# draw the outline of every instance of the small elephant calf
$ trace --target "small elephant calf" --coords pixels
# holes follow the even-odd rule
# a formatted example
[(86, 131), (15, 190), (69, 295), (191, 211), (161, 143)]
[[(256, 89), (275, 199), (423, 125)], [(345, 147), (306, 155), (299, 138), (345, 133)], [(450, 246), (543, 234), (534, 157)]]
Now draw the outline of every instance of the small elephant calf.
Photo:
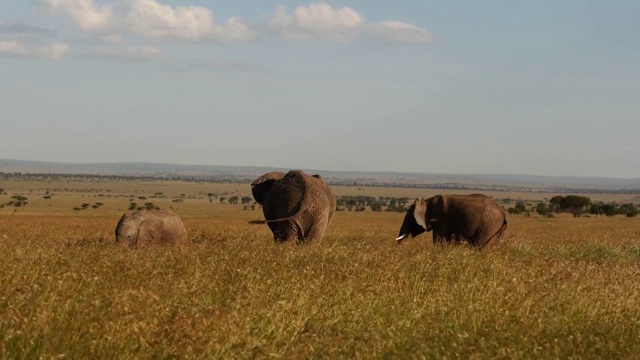
[(188, 240), (187, 233), (183, 222), (180, 217), (170, 210), (150, 210), (142, 209), (129, 214), (124, 214), (119, 221), (115, 229), (116, 243), (121, 244), (127, 244), (133, 246), (137, 244), (160, 244), (164, 245), (175, 244), (185, 244)]

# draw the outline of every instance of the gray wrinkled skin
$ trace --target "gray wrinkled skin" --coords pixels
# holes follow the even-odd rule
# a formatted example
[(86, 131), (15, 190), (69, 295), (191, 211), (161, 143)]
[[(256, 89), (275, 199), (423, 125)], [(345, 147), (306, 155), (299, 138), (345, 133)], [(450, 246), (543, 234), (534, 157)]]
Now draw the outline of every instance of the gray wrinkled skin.
[(291, 240), (295, 240), (298, 244), (302, 242), (322, 239), (335, 211), (336, 205), (336, 198), (329, 186), (319, 175), (310, 176), (299, 170), (292, 170), (287, 173), (277, 172), (268, 173), (258, 178), (251, 184), (253, 197), (263, 208), (263, 212), (268, 225), (272, 232), (276, 242), (283, 242)]
[(175, 213), (170, 210), (140, 210), (129, 214), (124, 214), (119, 221), (115, 229), (116, 243), (121, 244), (126, 244), (130, 246), (156, 244), (160, 245), (183, 244), (187, 242), (188, 238), (186, 230), (182, 221)]
[(507, 219), (505, 210), (491, 198), (481, 194), (473, 194), (471, 195), (438, 195), (423, 201), (416, 199), (407, 212), (396, 240), (400, 241), (410, 235), (414, 238), (424, 232), (433, 231), (433, 243), (444, 242), (467, 242), (473, 246), (481, 248), (490, 243), (495, 244), (499, 243), (506, 230), (507, 224)]

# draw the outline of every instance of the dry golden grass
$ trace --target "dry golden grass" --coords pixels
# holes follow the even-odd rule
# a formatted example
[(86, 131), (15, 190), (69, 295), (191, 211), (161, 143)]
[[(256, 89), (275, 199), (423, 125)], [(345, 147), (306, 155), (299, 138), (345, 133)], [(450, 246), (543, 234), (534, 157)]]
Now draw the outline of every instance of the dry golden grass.
[(461, 246), (434, 246), (427, 235), (397, 245), (394, 240), (404, 214), (338, 212), (324, 240), (302, 246), (274, 244), (266, 225), (250, 225), (246, 222), (262, 217), (260, 212), (241, 211), (239, 206), (209, 204), (207, 199), (185, 200), (176, 211), (183, 217), (193, 243), (182, 248), (156, 247), (129, 249), (115, 247), (113, 230), (127, 198), (109, 199), (103, 209), (72, 212), (67, 205), (85, 201), (80, 195), (62, 194), (48, 203), (36, 201), (12, 216), (5, 207), (0, 218), (0, 358), (269, 358), (639, 358), (640, 352), (640, 219), (530, 218), (511, 216), (504, 244), (488, 251), (478, 251)]

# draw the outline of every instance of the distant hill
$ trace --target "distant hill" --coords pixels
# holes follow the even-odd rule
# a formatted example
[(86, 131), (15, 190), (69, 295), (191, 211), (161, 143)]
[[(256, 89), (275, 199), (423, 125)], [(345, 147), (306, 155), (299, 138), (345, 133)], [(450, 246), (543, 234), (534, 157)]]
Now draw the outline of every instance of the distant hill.
[[(386, 172), (332, 171), (309, 169), (301, 169), (306, 172), (321, 175), (333, 184), (364, 186), (390, 186), (488, 190), (523, 191), (586, 192), (625, 192), (640, 193), (640, 179), (630, 179), (566, 176), (544, 176), (509, 174), (449, 174)], [(240, 181), (246, 181), (270, 171), (288, 171), (289, 169), (269, 167), (169, 164), (155, 163), (66, 163), (16, 160), (0, 160), (0, 172), (6, 173), (59, 174), (75, 174), (164, 178), (211, 179), (236, 179)]]

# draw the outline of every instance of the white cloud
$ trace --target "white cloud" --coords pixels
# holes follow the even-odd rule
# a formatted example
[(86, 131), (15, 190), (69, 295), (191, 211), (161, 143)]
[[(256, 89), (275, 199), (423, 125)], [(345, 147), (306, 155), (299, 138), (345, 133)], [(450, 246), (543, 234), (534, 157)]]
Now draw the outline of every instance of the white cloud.
[[(223, 44), (229, 44), (252, 41), (256, 36), (255, 32), (239, 18), (233, 17), (218, 22), (209, 8), (199, 6), (173, 6), (161, 3), (156, 0), (115, 0), (99, 5), (93, 0), (38, 0), (50, 14), (68, 16), (83, 32), (102, 37), (102, 42), (109, 44), (123, 44), (122, 35), (134, 35), (159, 40), (202, 41), (212, 41)], [(353, 43), (363, 35), (380, 36), (400, 43), (428, 43), (433, 41), (432, 36), (424, 29), (412, 24), (390, 20), (374, 23), (366, 21), (363, 15), (348, 7), (334, 8), (324, 2), (320, 2), (297, 7), (292, 13), (281, 5), (267, 18), (268, 28), (278, 32), (281, 37), (287, 40), (303, 40), (322, 39), (343, 44)]]
[(40, 47), (28, 47), (16, 41), (0, 41), (0, 56), (37, 59), (56, 60), (61, 60), (70, 50), (69, 45), (65, 44), (53, 43), (49, 45)]
[(93, 0), (43, 0), (42, 3), (52, 14), (64, 14), (70, 16), (81, 29), (87, 31), (97, 31), (106, 28), (115, 20), (113, 8), (114, 4), (108, 4), (98, 7)]
[(124, 0), (99, 6), (92, 0), (41, 0), (41, 2), (51, 14), (59, 14), (69, 16), (82, 31), (115, 34), (125, 33), (163, 40), (210, 41), (227, 44), (250, 41), (255, 38), (254, 32), (239, 19), (234, 17), (220, 23), (216, 22), (212, 13), (208, 8), (197, 6), (175, 6), (161, 4), (155, 0)]
[(98, 48), (88, 52), (79, 55), (80, 57), (93, 58), (91, 59), (125, 62), (129, 63), (136, 62), (144, 62), (159, 61), (165, 59), (165, 54), (160, 50), (152, 46), (138, 46), (140, 47), (118, 48)]
[(270, 17), (268, 23), (269, 28), (277, 30), (284, 39), (291, 40), (298, 40), (323, 39), (339, 43), (351, 43), (357, 40), (363, 34), (381, 35), (397, 42), (410, 43), (427, 43), (432, 41), (432, 37), (426, 30), (411, 24), (389, 20), (378, 23), (368, 23), (363, 16), (351, 8), (345, 7), (336, 9), (325, 3), (320, 3), (297, 7), (293, 13), (289, 13), (283, 6), (279, 6), (275, 12)]
[(285, 39), (290, 40), (308, 40), (316, 38), (320, 38), (339, 43), (349, 43), (356, 40), (364, 23), (363, 17), (352, 9), (348, 8), (333, 9), (325, 3), (319, 3), (306, 6), (301, 6), (296, 9), (293, 14), (289, 14), (283, 6), (279, 6), (269, 22), (269, 27), (280, 31), (280, 35)]

